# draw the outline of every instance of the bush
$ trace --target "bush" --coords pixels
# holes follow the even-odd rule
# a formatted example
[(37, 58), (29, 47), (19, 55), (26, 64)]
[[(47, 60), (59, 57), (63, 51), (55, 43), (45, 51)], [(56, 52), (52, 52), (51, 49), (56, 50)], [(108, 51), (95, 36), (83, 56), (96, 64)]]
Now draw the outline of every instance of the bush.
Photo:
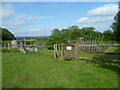
[(57, 36), (50, 36), (48, 39), (46, 44), (47, 48), (53, 50), (54, 48), (54, 44), (59, 44), (68, 42), (63, 38), (65, 37)]
[(10, 52), (10, 50), (6, 49), (2, 49), (2, 52)]
[(47, 49), (54, 50), (54, 45), (50, 45), (46, 47), (49, 48)]
[[(25, 41), (26, 45), (30, 45), (30, 41)], [(33, 44), (37, 41), (31, 41), (31, 44)]]

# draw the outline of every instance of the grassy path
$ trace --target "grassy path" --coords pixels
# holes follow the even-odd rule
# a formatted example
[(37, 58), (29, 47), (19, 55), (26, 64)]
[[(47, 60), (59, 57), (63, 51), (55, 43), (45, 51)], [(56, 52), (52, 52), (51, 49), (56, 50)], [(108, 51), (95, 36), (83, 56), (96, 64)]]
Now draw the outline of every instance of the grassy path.
[(25, 54), (17, 52), (9, 52), (3, 53), (3, 87), (6, 88), (117, 88), (118, 86), (118, 75), (113, 71), (108, 69), (102, 68), (95, 66), (91, 63), (86, 62), (88, 61), (82, 60), (77, 60), (67, 61), (55, 60), (53, 56), (53, 51), (47, 50), (42, 50), (38, 53), (29, 53)]

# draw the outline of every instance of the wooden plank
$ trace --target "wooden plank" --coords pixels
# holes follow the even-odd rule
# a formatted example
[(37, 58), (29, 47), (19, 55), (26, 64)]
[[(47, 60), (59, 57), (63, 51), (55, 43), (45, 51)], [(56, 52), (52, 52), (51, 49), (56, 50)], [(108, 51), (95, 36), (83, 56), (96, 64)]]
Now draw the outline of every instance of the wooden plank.
[(77, 46), (99, 46), (112, 47), (120, 47), (120, 46), (110, 45), (111, 46), (103, 45), (99, 45), (93, 44), (89, 45), (88, 43), (88, 45), (84, 44), (80, 44)]
[(84, 44), (79, 45), (77, 46), (100, 46), (98, 45), (94, 45), (90, 44), (92, 45), (86, 44), (88, 45)]
[(78, 57), (78, 59), (93, 59), (95, 58), (89, 57)]
[(111, 55), (120, 55), (120, 53), (118, 52), (93, 52), (83, 51), (79, 51), (79, 53), (83, 52), (84, 53), (101, 53)]

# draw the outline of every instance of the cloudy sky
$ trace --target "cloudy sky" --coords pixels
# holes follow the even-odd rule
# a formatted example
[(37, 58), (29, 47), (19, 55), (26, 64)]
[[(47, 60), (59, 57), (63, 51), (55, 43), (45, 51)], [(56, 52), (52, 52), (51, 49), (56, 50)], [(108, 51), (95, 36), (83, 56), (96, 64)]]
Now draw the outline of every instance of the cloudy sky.
[(111, 23), (112, 25), (113, 19), (118, 10), (118, 7), (116, 2), (3, 2), (2, 5), (2, 7), (0, 7), (0, 10), (2, 10), (2, 13), (0, 13), (0, 20), (2, 20), (2, 27), (8, 28), (11, 32), (15, 34), (15, 36), (49, 36), (54, 28), (63, 29), (61, 28), (66, 28), (73, 25), (77, 25), (81, 28), (83, 27), (87, 27), (92, 26), (96, 28), (96, 30), (101, 32), (110, 28)]

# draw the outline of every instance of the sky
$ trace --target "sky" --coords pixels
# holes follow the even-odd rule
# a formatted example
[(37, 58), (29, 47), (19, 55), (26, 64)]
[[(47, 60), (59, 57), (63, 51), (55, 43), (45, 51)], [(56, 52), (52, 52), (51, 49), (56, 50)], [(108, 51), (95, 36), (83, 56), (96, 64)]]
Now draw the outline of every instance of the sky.
[(80, 27), (78, 28), (89, 27), (95, 27), (97, 32), (98, 31), (102, 32), (105, 30), (110, 29), (110, 26), (114, 20), (115, 19), (113, 19), (118, 10), (117, 2), (3, 2), (2, 5), (2, 7), (0, 7), (0, 10), (2, 10), (2, 13), (0, 13), (0, 19), (2, 22), (2, 27), (6, 28), (12, 32), (15, 36), (47, 36), (51, 35), (51, 31), (55, 28), (61, 29), (66, 28), (70, 27), (68, 26), (76, 25)]

